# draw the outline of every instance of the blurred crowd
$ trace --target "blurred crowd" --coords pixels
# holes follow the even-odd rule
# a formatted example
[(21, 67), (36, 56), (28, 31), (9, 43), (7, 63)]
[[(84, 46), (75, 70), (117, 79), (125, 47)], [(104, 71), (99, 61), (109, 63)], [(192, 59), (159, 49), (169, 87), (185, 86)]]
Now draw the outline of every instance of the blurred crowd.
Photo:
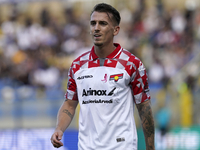
[[(32, 17), (21, 12), (15, 4), (10, 11), (12, 12), (6, 20), (2, 20), (0, 15), (0, 83), (1, 97), (9, 99), (14, 97), (5, 93), (17, 89), (21, 97), (27, 97), (31, 95), (32, 90), (39, 90), (44, 92), (47, 89), (53, 89), (57, 92), (50, 91), (49, 95), (53, 96), (58, 95), (64, 97), (59, 91), (65, 92), (66, 88), (68, 70), (73, 59), (83, 52), (90, 50), (92, 45), (89, 30), (89, 13), (77, 15), (72, 7), (68, 8), (63, 8), (62, 21), (52, 15), (54, 13), (46, 8), (41, 10), (38, 16), (39, 20), (35, 21)], [(150, 86), (156, 85), (166, 89), (178, 72), (179, 72), (200, 53), (200, 8), (195, 8), (187, 5), (184, 10), (174, 9), (166, 10), (163, 4), (158, 0), (156, 6), (152, 8), (147, 8), (144, 0), (141, 0), (139, 6), (136, 10), (132, 10), (125, 7), (118, 7), (121, 14), (122, 21), (120, 25), (120, 33), (114, 40), (118, 42), (125, 48), (141, 59), (145, 65), (148, 71)], [(200, 79), (199, 68), (200, 64), (194, 63), (190, 71), (182, 72), (186, 74), (183, 79), (191, 90), (195, 91), (200, 89)]]

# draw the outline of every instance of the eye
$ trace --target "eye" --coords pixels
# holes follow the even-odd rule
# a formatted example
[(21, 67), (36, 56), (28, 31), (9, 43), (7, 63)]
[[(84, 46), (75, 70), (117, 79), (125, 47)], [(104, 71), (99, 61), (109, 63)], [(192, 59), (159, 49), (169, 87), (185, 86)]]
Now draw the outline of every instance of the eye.
[(90, 24), (91, 25), (93, 26), (97, 23), (95, 21), (91, 21)]
[(100, 21), (99, 24), (104, 26), (108, 24), (108, 23), (104, 21)]

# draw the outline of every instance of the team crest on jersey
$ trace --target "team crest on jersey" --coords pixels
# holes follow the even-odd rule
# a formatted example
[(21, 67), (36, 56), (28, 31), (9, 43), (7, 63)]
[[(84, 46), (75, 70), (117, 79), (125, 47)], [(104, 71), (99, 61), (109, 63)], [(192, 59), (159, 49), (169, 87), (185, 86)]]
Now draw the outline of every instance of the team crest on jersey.
[(124, 78), (123, 77), (123, 73), (120, 74), (110, 75), (110, 79), (108, 80), (114, 80), (116, 82), (120, 79)]

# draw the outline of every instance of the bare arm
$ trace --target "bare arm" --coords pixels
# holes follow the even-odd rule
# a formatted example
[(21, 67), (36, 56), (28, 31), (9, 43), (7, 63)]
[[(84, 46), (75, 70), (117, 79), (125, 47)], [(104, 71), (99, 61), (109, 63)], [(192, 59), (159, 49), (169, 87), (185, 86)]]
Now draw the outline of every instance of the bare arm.
[(140, 104), (138, 104), (136, 105), (138, 110), (139, 114), (142, 124), (143, 131), (144, 133), (146, 146), (146, 150), (155, 150), (154, 141), (154, 131), (155, 133), (154, 125), (154, 121), (152, 112), (150, 104), (150, 100), (144, 102)]
[(71, 122), (75, 113), (75, 110), (77, 106), (78, 102), (79, 101), (68, 100), (64, 102), (60, 108), (58, 112), (57, 119), (57, 123), (55, 131), (52, 136), (51, 139), (51, 143), (52, 141), (53, 146), (59, 148), (57, 147), (63, 146), (63, 143), (59, 140), (61, 140), (64, 132), (67, 128)]

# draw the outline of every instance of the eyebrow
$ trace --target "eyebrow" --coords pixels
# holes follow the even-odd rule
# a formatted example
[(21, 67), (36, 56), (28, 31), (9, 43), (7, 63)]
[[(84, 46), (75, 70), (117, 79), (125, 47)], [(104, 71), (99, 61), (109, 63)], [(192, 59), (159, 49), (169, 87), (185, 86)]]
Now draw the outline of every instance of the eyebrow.
[[(106, 13), (108, 17), (113, 24), (114, 26), (118, 25), (116, 20), (114, 18), (113, 14), (108, 12), (100, 11), (96, 11), (97, 12), (102, 13)], [(92, 19), (90, 22), (93, 21)], [(91, 15), (92, 15), (92, 14), (91, 13)], [(95, 12), (95, 11), (94, 11), (94, 12)]]
[(109, 23), (107, 21), (101, 20), (95, 21), (97, 20), (91, 20), (90, 23), (97, 22), (102, 22)]

